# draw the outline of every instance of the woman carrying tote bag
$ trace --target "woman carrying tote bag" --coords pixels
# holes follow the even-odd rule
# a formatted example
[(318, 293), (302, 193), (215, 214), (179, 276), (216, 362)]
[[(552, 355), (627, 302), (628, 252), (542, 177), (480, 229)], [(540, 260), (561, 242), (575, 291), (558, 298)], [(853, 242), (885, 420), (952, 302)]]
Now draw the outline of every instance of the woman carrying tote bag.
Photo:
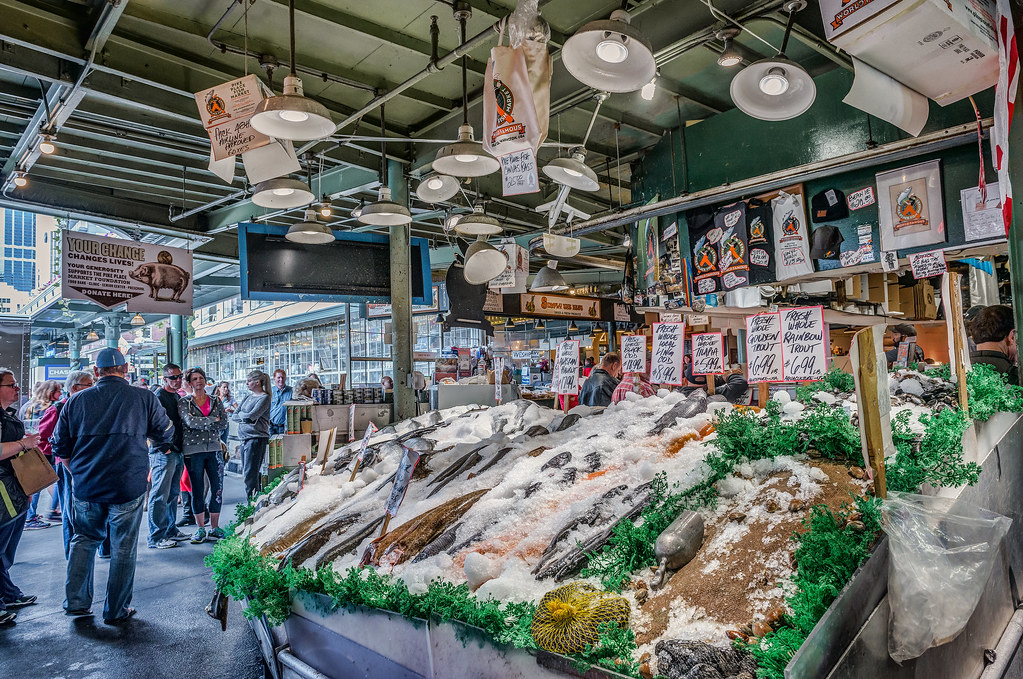
[[(222, 503), (222, 477), (223, 461), (220, 436), (229, 423), (222, 401), (217, 397), (210, 397), (205, 390), (207, 379), (204, 371), (198, 367), (187, 370), (185, 380), (192, 388), (192, 394), (179, 400), (178, 407), (183, 427), (183, 453), (186, 467), (192, 486), (191, 503), (197, 529), (190, 541), (193, 544), (200, 544), (209, 539), (218, 540), (225, 537), (225, 532), (219, 526), (219, 519)], [(207, 533), (205, 526), (205, 497), (207, 480), (209, 481), (211, 495), (209, 509), (211, 530)]]

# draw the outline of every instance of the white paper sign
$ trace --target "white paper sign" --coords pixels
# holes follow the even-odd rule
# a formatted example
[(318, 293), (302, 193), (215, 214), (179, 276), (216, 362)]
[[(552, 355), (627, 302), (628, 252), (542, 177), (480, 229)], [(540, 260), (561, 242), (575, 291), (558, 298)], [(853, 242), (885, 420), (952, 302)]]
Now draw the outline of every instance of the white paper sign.
[(503, 357), (495, 357), (494, 362), (495, 390), (495, 400), (499, 405), (502, 401), (502, 390), (504, 367), (504, 361)]
[[(355, 469), (357, 464), (361, 466), (361, 464), (364, 458), (369, 439), (378, 429), (374, 423), (370, 421), (360, 445), (360, 451), (359, 453), (349, 466), (349, 469)], [(351, 427), (354, 427), (354, 418), (351, 418)], [(350, 411), (354, 413), (354, 405), (352, 405)]]
[(526, 258), (525, 249), (514, 243), (503, 243), (494, 246), (499, 250), (503, 251), (507, 256), (507, 260), (504, 271), (492, 280), (488, 282), (488, 289), (513, 288), (517, 285), (517, 274), (520, 268), (522, 261)]
[(982, 202), (978, 186), (961, 190), (961, 204), (963, 215), (965, 236), (967, 242), (994, 239), (1001, 239), (1006, 237), (1001, 205), (998, 182), (986, 185), (987, 193), (987, 200)]
[(613, 302), (613, 320), (617, 322), (631, 322), (631, 315), (627, 304), (620, 302)]
[(683, 366), (685, 327), (684, 323), (670, 322), (653, 323), (653, 347), (652, 351), (650, 381), (655, 384), (668, 385), (683, 385)]
[(68, 231), (62, 233), (61, 268), (61, 293), (64, 298), (88, 300), (108, 309), (126, 302), (128, 311), (185, 315), (191, 315), (193, 298), (192, 269), (192, 253), (186, 250), (148, 243)]
[(258, 80), (254, 73), (247, 76), (198, 92), (194, 95), (203, 125), (209, 134), (214, 160), (221, 161), (269, 144), (271, 139), (252, 128), (250, 118), (256, 107), (263, 99)]
[(531, 148), (521, 150), (498, 157), (501, 163), (503, 195), (508, 196), (535, 193), (539, 191), (538, 173), (536, 159)]
[(707, 315), (697, 315), (693, 314), (688, 316), (688, 322), (691, 327), (696, 326), (709, 325), (710, 321), (710, 317)]
[(566, 340), (557, 345), (556, 356), (552, 380), (555, 393), (576, 395), (579, 391), (579, 340)]
[(629, 335), (621, 337), (621, 347), (622, 369), (623, 373), (645, 373), (647, 368), (646, 361), (646, 339), (645, 335)]
[(947, 265), (945, 260), (943, 251), (939, 250), (930, 251), (915, 253), (908, 255), (909, 260), (913, 275), (915, 279), (921, 279), (944, 274), (947, 272)]
[(886, 272), (893, 272), (897, 270), (898, 266), (898, 257), (896, 251), (883, 251), (881, 254), (881, 258), (882, 270)]
[(661, 312), (659, 316), (660, 321), (664, 323), (679, 323), (683, 322), (683, 317), (681, 313), (665, 313)]
[(873, 187), (866, 187), (866, 188), (853, 192), (847, 195), (847, 202), (849, 210), (857, 210), (876, 203)]
[(784, 376), (787, 381), (816, 381), (822, 379), (827, 371), (828, 345), (823, 317), (823, 310), (821, 306), (784, 309), (780, 311), (784, 364)]
[(513, 350), (512, 353), (512, 360), (528, 360), (532, 358), (533, 351), (529, 350)]
[(784, 359), (782, 343), (780, 312), (772, 312), (746, 317), (747, 382), (751, 384), (780, 381), (784, 380)]
[(712, 333), (691, 334), (692, 352), (692, 374), (697, 375), (724, 374), (724, 357), (723, 334), (719, 332)]

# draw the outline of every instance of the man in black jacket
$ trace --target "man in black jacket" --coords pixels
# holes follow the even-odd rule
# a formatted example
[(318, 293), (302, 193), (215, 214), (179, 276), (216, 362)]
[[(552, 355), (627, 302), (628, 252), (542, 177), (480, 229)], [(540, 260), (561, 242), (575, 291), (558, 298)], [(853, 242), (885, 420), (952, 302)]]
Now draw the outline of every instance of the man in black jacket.
[(621, 360), (619, 354), (615, 352), (610, 352), (604, 355), (598, 367), (594, 368), (583, 384), (579, 396), (579, 405), (596, 406), (607, 406), (611, 404), (614, 391), (618, 384), (621, 373)]

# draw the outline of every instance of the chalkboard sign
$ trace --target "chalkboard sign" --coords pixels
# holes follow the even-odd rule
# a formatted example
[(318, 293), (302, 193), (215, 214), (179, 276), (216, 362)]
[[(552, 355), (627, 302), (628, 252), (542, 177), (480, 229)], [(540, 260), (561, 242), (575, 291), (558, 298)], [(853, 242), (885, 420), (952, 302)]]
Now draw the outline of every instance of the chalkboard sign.
[(646, 339), (645, 335), (631, 335), (621, 337), (621, 347), (622, 369), (623, 373), (645, 373), (647, 369), (646, 360)]
[(559, 394), (567, 394), (576, 395), (579, 391), (579, 340), (565, 340), (558, 345), (553, 373), (553, 380), (554, 391)]
[(653, 323), (653, 344), (650, 379), (651, 383), (666, 385), (683, 385), (683, 363), (685, 327), (684, 323)]
[(747, 381), (751, 384), (782, 381), (784, 377), (784, 364), (780, 312), (772, 312), (746, 317)]
[(692, 374), (697, 375), (724, 374), (724, 357), (723, 336), (721, 332), (709, 333), (693, 334), (691, 338), (692, 350)]
[(823, 317), (823, 310), (821, 306), (784, 309), (780, 311), (780, 316), (784, 362), (784, 379), (792, 381), (814, 381), (822, 379), (827, 371), (828, 345)]

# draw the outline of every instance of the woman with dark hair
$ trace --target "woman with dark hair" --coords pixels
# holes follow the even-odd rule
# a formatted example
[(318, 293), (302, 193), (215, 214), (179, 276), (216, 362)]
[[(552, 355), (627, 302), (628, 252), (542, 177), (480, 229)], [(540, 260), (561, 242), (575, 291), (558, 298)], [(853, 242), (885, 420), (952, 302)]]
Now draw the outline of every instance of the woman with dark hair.
[(1016, 333), (1013, 313), (1010, 307), (1003, 305), (993, 305), (979, 311), (970, 324), (968, 330), (977, 347), (970, 355), (971, 364), (985, 364), (1006, 375), (1009, 384), (1019, 385), (1018, 369), (1016, 365), (1017, 359)]
[(259, 490), (259, 472), (268, 446), (271, 380), (265, 372), (257, 370), (249, 373), (247, 377), (247, 386), (250, 392), (241, 402), (231, 418), (238, 423), (238, 436), (241, 440), (243, 473), (247, 497), (252, 499)]
[[(221, 450), (220, 433), (229, 425), (222, 401), (217, 396), (211, 397), (206, 392), (206, 374), (200, 367), (188, 369), (185, 376), (194, 393), (179, 400), (178, 407), (183, 427), (183, 453), (192, 488), (191, 505), (197, 528), (190, 541), (193, 545), (203, 543), (207, 538), (217, 540), (227, 536), (219, 526), (219, 517), (222, 504), (222, 480), (224, 462)], [(209, 508), (211, 531), (207, 534), (205, 527), (205, 511), (206, 479), (209, 480), (211, 494)]]

